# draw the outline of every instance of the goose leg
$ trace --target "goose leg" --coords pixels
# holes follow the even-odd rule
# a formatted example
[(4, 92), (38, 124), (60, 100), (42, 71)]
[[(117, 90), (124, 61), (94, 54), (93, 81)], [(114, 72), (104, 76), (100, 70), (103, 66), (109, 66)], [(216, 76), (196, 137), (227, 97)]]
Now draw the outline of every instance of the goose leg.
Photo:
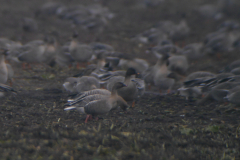
[(167, 94), (170, 94), (171, 93), (171, 89), (168, 89), (167, 92)]
[(135, 105), (135, 100), (133, 100), (132, 105), (133, 108)]
[(92, 119), (92, 116), (91, 115), (87, 115), (86, 120), (85, 118), (85, 123), (87, 123), (88, 119)]

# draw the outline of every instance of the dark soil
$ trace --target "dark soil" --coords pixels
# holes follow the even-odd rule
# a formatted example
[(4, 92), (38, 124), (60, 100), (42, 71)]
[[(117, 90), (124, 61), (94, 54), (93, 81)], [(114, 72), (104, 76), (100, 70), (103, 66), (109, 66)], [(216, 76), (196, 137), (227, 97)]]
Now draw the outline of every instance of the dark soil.
[[(115, 159), (183, 159), (240, 159), (240, 110), (233, 105), (214, 102), (207, 102), (202, 105), (197, 105), (195, 100), (187, 101), (176, 94), (161, 96), (157, 93), (148, 92), (137, 102), (135, 107), (128, 109), (128, 114), (121, 111), (113, 111), (106, 115), (102, 115), (98, 121), (89, 121), (86, 125), (84, 122), (86, 115), (81, 115), (75, 111), (67, 112), (63, 110), (68, 95), (62, 88), (63, 80), (81, 71), (74, 69), (61, 69), (57, 67), (35, 66), (30, 70), (22, 70), (20, 66), (15, 66), (15, 79), (13, 87), (18, 91), (17, 95), (8, 95), (0, 100), (0, 159), (71, 159), (92, 159), (96, 160)], [(103, 31), (100, 35), (93, 31), (88, 31), (72, 26), (70, 21), (61, 20), (54, 16), (37, 17), (40, 29), (36, 32), (23, 32), (20, 21), (24, 17), (34, 17), (35, 11), (48, 0), (31, 1), (27, 0), (1, 0), (0, 11), (0, 36), (25, 43), (31, 40), (41, 39), (50, 32), (54, 32), (58, 41), (62, 44), (69, 40), (74, 30), (78, 30), (80, 34), (79, 40), (86, 43), (97, 41), (112, 45), (118, 51), (131, 54), (138, 57), (146, 58), (152, 65), (155, 61), (154, 56), (145, 55), (145, 51), (151, 44), (141, 46), (130, 40), (134, 35), (142, 32), (161, 20), (172, 20), (179, 23), (184, 13), (192, 31), (189, 37), (184, 40), (185, 44), (202, 41), (207, 33), (213, 32), (221, 21), (206, 20), (197, 15), (191, 8), (209, 1), (196, 0), (192, 1), (183, 0), (178, 2), (174, 0), (167, 1), (158, 6), (140, 9), (133, 6), (142, 0), (104, 0), (100, 1), (86, 0), (60, 0), (65, 4), (77, 4), (104, 3), (116, 16)], [(205, 70), (217, 72), (233, 60), (240, 58), (237, 50), (232, 53), (223, 53), (220, 58), (214, 57), (206, 57), (194, 63), (189, 69), (189, 73), (199, 70)], [(227, 14), (226, 19), (239, 19), (238, 11)]]

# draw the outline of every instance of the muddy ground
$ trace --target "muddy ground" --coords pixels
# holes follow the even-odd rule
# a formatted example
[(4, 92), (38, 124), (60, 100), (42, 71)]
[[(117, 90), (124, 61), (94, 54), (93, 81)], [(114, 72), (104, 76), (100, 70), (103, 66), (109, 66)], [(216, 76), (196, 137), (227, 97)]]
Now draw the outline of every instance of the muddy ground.
[[(85, 124), (84, 120), (86, 116), (74, 111), (67, 112), (63, 110), (68, 94), (62, 89), (62, 83), (68, 77), (80, 72), (79, 70), (72, 68), (63, 69), (56, 67), (52, 68), (38, 65), (29, 70), (23, 70), (18, 66), (14, 66), (15, 74), (14, 88), (18, 91), (17, 95), (10, 94), (0, 100), (0, 159), (71, 159), (91, 159), (95, 160), (116, 159), (185, 159), (240, 159), (240, 122), (239, 118), (240, 112), (239, 108), (231, 104), (225, 104), (214, 102), (207, 102), (202, 105), (197, 105), (195, 100), (189, 101), (175, 94), (162, 96), (157, 93), (148, 92), (137, 102), (135, 107), (129, 109), (127, 114), (121, 111), (113, 111), (106, 115), (102, 115), (98, 121), (93, 120)], [(81, 0), (81, 4), (101, 3), (109, 8), (116, 16), (100, 34), (74, 27), (69, 21), (63, 21), (54, 16), (38, 17), (39, 29), (35, 32), (23, 32), (21, 25), (21, 17), (34, 17), (34, 13), (46, 0), (31, 1), (27, 0), (0, 0), (0, 36), (25, 43), (31, 40), (40, 39), (50, 32), (54, 32), (60, 45), (69, 40), (73, 31), (77, 29), (80, 34), (79, 40), (87, 43), (95, 41), (111, 44), (118, 51), (128, 53), (138, 57), (145, 58), (153, 65), (155, 61), (153, 56), (146, 55), (145, 51), (151, 44), (140, 45), (129, 40), (135, 35), (147, 29), (160, 20), (172, 20), (178, 23), (184, 14), (191, 29), (191, 35), (184, 40), (185, 44), (202, 41), (207, 33), (213, 32), (221, 21), (205, 20), (195, 14), (190, 8), (208, 2), (200, 0), (190, 1), (184, 0), (180, 2), (172, 0), (165, 2), (160, 5), (147, 8), (138, 7), (134, 6), (142, 0), (107, 0), (97, 1)], [(231, 53), (222, 53), (220, 58), (213, 56), (206, 57), (192, 64), (188, 72), (203, 70), (217, 72), (230, 62), (240, 57), (237, 50)], [(238, 11), (234, 10), (226, 15), (226, 19), (239, 19)], [(60, 0), (65, 4), (79, 4), (78, 0)]]

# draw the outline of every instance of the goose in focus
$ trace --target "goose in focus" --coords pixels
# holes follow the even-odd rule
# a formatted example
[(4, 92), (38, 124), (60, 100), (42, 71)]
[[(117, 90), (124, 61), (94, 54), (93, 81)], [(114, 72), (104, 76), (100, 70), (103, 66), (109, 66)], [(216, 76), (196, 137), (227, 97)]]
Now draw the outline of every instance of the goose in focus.
[[(117, 90), (127, 86), (123, 83), (119, 82), (117, 82), (113, 87), (110, 95), (102, 95), (96, 94), (84, 97), (84, 101), (83, 102), (78, 100), (80, 102), (78, 103), (73, 103), (68, 106), (71, 106), (64, 109), (65, 110), (69, 110), (76, 109), (81, 113), (87, 114), (85, 121), (86, 124), (89, 118), (92, 119), (92, 116), (108, 113), (109, 111), (118, 107), (119, 106), (124, 110), (126, 110), (128, 108), (128, 104), (127, 103), (122, 97), (118, 96), (117, 91)], [(90, 94), (89, 90), (88, 93)], [(94, 90), (90, 91), (93, 92), (93, 91)]]

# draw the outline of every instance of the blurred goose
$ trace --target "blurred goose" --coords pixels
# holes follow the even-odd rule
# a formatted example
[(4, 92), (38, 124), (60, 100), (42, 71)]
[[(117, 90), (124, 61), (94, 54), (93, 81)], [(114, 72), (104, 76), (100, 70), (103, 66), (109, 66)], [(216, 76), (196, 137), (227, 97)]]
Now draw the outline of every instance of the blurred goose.
[(169, 54), (167, 53), (162, 53), (160, 54), (155, 54), (158, 59), (157, 63), (153, 66), (143, 72), (143, 79), (145, 80), (146, 84), (151, 85), (155, 85), (159, 90), (160, 92), (164, 91), (163, 92), (167, 91), (170, 92), (175, 82), (174, 78), (169, 77), (167, 76), (171, 73), (169, 70), (167, 65), (169, 64), (168, 58), (169, 60)]
[(175, 25), (172, 29), (171, 31), (170, 29), (169, 35), (170, 39), (174, 41), (180, 40), (188, 36), (190, 32), (190, 29), (186, 21), (184, 20), (182, 20), (178, 23), (180, 24)]
[(41, 62), (42, 55), (44, 54), (46, 48), (45, 43), (44, 41), (40, 40), (36, 40), (29, 42), (21, 47), (20, 46), (19, 52), (20, 50), (20, 54), (18, 56), (18, 60), (22, 62), (26, 62), (22, 64), (25, 69), (25, 63), (37, 63)]
[(94, 43), (90, 43), (90, 45), (94, 51), (95, 53), (96, 54), (97, 54), (103, 51), (112, 52), (114, 51), (114, 48), (110, 45), (102, 43), (96, 42), (92, 42)]
[(5, 49), (0, 49), (0, 83), (6, 84), (5, 83), (7, 82), (8, 78), (8, 70), (7, 66), (5, 62), (5, 55), (7, 54), (7, 50)]
[(135, 41), (137, 41), (143, 43), (154, 43), (156, 44), (163, 40), (167, 39), (168, 37), (167, 33), (166, 33), (160, 29), (156, 28), (151, 28), (147, 30), (142, 33), (137, 35), (137, 36), (132, 39)]
[(197, 8), (196, 11), (202, 15), (204, 17), (208, 18), (212, 18), (216, 20), (218, 20), (222, 18), (223, 16), (223, 15), (220, 10), (219, 6), (208, 4), (204, 5), (203, 5)]
[(143, 78), (138, 76), (141, 74), (139, 74), (135, 77), (137, 78), (131, 78), (131, 82), (132, 81), (136, 84), (137, 90), (137, 97), (139, 98), (144, 95), (145, 91), (145, 81), (140, 78)]
[(90, 76), (83, 76), (79, 78), (74, 77), (70, 77), (66, 79), (63, 85), (66, 90), (72, 93), (77, 93), (75, 92), (80, 93), (86, 91), (87, 91), (95, 89), (100, 88), (100, 85), (99, 80), (94, 77)]
[(105, 96), (99, 96), (98, 94), (94, 96), (90, 96), (89, 98), (85, 98), (85, 101), (87, 101), (87, 104), (86, 102), (82, 104), (80, 103), (81, 104), (76, 103), (64, 109), (65, 110), (69, 110), (76, 109), (81, 113), (87, 114), (87, 116), (85, 122), (86, 124), (88, 120), (88, 119), (91, 118), (96, 115), (108, 113), (111, 110), (118, 107), (119, 106), (124, 110), (128, 109), (128, 105), (124, 99), (117, 94), (117, 90), (122, 88), (126, 86), (124, 83), (119, 82), (117, 83), (116, 83), (112, 89), (111, 95)]
[(227, 100), (230, 101), (228, 102), (238, 105), (240, 105), (240, 97), (239, 99), (240, 95), (240, 86), (236, 86), (236, 87), (228, 91), (228, 93), (226, 97), (223, 98)]
[(240, 67), (238, 67), (233, 69), (232, 68), (231, 73), (233, 73), (235, 75), (240, 75)]
[(82, 77), (78, 79), (78, 81), (76, 85), (76, 89), (78, 93), (95, 89), (100, 88), (100, 85), (99, 80), (94, 77), (90, 76), (82, 76)]
[(222, 72), (230, 72), (236, 68), (240, 67), (240, 60), (237, 60), (233, 61), (233, 62), (226, 66)]
[(55, 56), (55, 62), (61, 67), (70, 67), (74, 61), (74, 60), (70, 53), (69, 52), (69, 46), (67, 45), (63, 45), (65, 46), (60, 47), (56, 55)]
[(79, 79), (79, 78), (74, 77), (71, 77), (67, 78), (63, 84), (63, 86), (65, 89), (67, 91), (71, 93), (76, 93), (77, 92), (76, 87), (77, 83)]
[(163, 56), (167, 54), (171, 55), (168, 59), (168, 63), (167, 65), (169, 70), (173, 72), (175, 72), (179, 74), (185, 74), (188, 68), (188, 61), (185, 55), (176, 55), (175, 53), (181, 52), (181, 49), (176, 46), (172, 44), (168, 44), (169, 43), (165, 44), (161, 44), (157, 46), (152, 48), (151, 51), (157, 58), (161, 58)]
[(23, 18), (22, 24), (23, 22), (22, 27), (22, 29), (27, 32), (33, 32), (38, 30), (38, 25), (36, 20), (32, 18), (28, 18), (27, 17)]
[(17, 57), (19, 53), (18, 49), (19, 51), (19, 48), (23, 45), (19, 42), (15, 42), (5, 38), (0, 38), (0, 47), (8, 50), (8, 55), (6, 56), (6, 60), (10, 61), (11, 62), (19, 62), (18, 58)]
[(115, 83), (120, 82), (121, 82), (127, 85), (127, 87), (122, 88), (117, 91), (118, 95), (122, 97), (124, 100), (129, 101), (133, 101), (132, 108), (135, 104), (134, 99), (137, 98), (138, 94), (138, 90), (135, 81), (131, 81), (131, 76), (137, 74), (136, 70), (133, 68), (129, 68), (126, 73), (125, 77), (121, 76), (115, 76), (110, 78), (107, 82), (107, 89), (111, 91)]
[(178, 89), (182, 87), (183, 85), (184, 80), (185, 82), (186, 77), (181, 75), (176, 72), (172, 72), (168, 74), (167, 77), (167, 78), (171, 78), (175, 80), (174, 84), (175, 85), (171, 88), (175, 90), (176, 89)]
[(197, 79), (198, 80), (204, 78), (205, 80), (206, 76), (208, 78), (212, 78), (216, 76), (216, 74), (210, 72), (204, 71), (196, 71), (198, 72), (194, 72), (188, 75), (186, 78), (185, 82), (187, 82), (186, 85), (191, 82), (196, 80)]
[(141, 73), (147, 69), (148, 69), (149, 65), (147, 61), (143, 59), (138, 58), (134, 58), (132, 59), (120, 59), (119, 64), (118, 62), (118, 67), (124, 70), (127, 70), (129, 68), (133, 68), (139, 73)]
[(188, 60), (193, 61), (191, 60), (196, 60), (204, 56), (203, 51), (202, 53), (203, 48), (203, 44), (201, 43), (192, 43), (187, 45), (183, 48), (182, 53), (182, 54), (186, 56)]
[(172, 78), (169, 78), (167, 77), (170, 73), (167, 66), (168, 62), (169, 55), (167, 54), (162, 54), (162, 57), (158, 59), (157, 63), (153, 66), (152, 70), (147, 74), (149, 75), (145, 75), (145, 79), (144, 79), (146, 83), (152, 83), (161, 91), (159, 92), (163, 92), (167, 91), (170, 92), (175, 82), (176, 81)]
[(152, 48), (151, 47), (151, 51), (157, 58), (161, 58), (161, 55), (164, 54), (176, 53), (180, 51), (180, 48), (174, 45), (170, 42), (166, 41), (160, 41), (162, 42), (158, 45)]
[(227, 20), (225, 21), (218, 26), (218, 31), (227, 31), (231, 30), (238, 29), (240, 28), (240, 25), (237, 21), (233, 20)]
[(180, 95), (186, 97), (186, 100), (189, 100), (191, 98), (197, 98), (202, 96), (202, 91), (200, 87), (195, 87), (197, 86), (188, 88), (182, 87), (178, 89)]
[(240, 83), (238, 82), (226, 82), (225, 83), (221, 83), (221, 84), (215, 86), (215, 88), (214, 86), (210, 92), (210, 96), (215, 100), (219, 102), (223, 102), (224, 101), (224, 97), (226, 97), (229, 91), (230, 90), (240, 85)]
[[(93, 53), (93, 52), (92, 48), (88, 45), (86, 44), (82, 44), (78, 43), (77, 39), (78, 35), (79, 34), (75, 34), (74, 33), (73, 38), (71, 42), (69, 47), (69, 51), (74, 60), (78, 62), (78, 66), (77, 67), (79, 66), (79, 63), (86, 64), (88, 62), (89, 62), (92, 57)], [(87, 65), (84, 65), (84, 66), (85, 67)]]
[(232, 51), (234, 49), (233, 46), (234, 42), (239, 39), (240, 35), (240, 33), (239, 31), (229, 30), (231, 31), (227, 30), (229, 31), (219, 31), (212, 33), (211, 33), (207, 35), (205, 41), (204, 52), (211, 55), (220, 52), (225, 52)]
[(190, 98), (197, 98), (203, 95), (203, 86), (200, 84), (204, 84), (209, 82), (208, 81), (212, 82), (211, 81), (215, 80), (216, 74), (214, 74), (210, 72), (202, 71), (197, 71), (199, 72), (194, 72), (187, 76), (184, 82), (182, 87), (178, 89), (180, 95), (185, 96), (187, 100)]
[(187, 70), (188, 70), (189, 64), (188, 66), (188, 61), (185, 55), (171, 55), (171, 57), (167, 60), (169, 61), (168, 68), (171, 72), (175, 72), (181, 75), (185, 75)]
[(9, 92), (16, 93), (16, 91), (11, 87), (4, 84), (0, 83), (0, 97), (3, 97), (5, 95), (3, 94)]
[(46, 42), (45, 46), (45, 50), (41, 57), (40, 58), (39, 62), (40, 60), (40, 62), (51, 66), (53, 62), (53, 60), (55, 64), (55, 59), (57, 52), (57, 46), (55, 38), (51, 37), (46, 37), (45, 42)]
[(36, 11), (35, 15), (37, 16), (44, 15), (46, 16), (47, 15), (53, 15), (57, 13), (59, 8), (63, 7), (63, 4), (62, 4), (58, 2), (48, 2), (44, 4)]
[(125, 76), (126, 75), (126, 71), (124, 70), (118, 70), (116, 71), (108, 71), (107, 73), (99, 74), (97, 77), (103, 81), (109, 80), (111, 78), (117, 76)]

